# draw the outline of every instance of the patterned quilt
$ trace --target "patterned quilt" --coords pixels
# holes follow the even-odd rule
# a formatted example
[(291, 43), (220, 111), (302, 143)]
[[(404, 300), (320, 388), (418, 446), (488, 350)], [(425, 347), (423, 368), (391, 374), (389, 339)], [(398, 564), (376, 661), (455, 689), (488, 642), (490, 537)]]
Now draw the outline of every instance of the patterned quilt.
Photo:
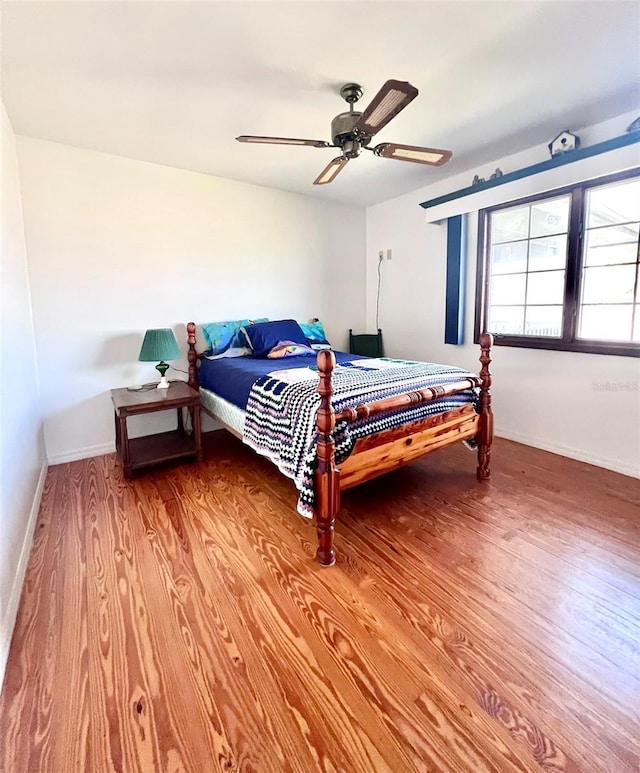
[[(317, 390), (319, 377), (316, 366), (275, 372), (261, 377), (253, 384), (247, 405), (243, 441), (256, 451), (272, 460), (284, 474), (293, 479), (299, 492), (298, 513), (310, 519), (314, 513), (314, 474), (316, 462), (317, 433), (315, 419), (320, 400)], [(452, 383), (476, 374), (456, 367), (385, 358), (357, 360), (336, 366), (332, 378), (334, 393), (331, 403), (336, 411), (433, 385)], [(337, 464), (347, 458), (359, 438), (451, 409), (470, 402), (476, 404), (478, 389), (471, 389), (462, 393), (352, 422), (337, 422), (334, 433)]]

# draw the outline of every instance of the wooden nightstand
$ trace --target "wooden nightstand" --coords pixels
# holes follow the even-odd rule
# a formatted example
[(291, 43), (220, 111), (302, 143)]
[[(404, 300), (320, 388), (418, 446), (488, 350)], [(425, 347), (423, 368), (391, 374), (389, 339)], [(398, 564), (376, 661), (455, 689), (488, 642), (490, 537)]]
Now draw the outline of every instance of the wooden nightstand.
[[(169, 389), (129, 390), (125, 388), (110, 390), (115, 413), (116, 450), (122, 461), (125, 477), (130, 478), (134, 470), (177, 459), (195, 456), (198, 460), (202, 460), (202, 454), (199, 393), (181, 381), (171, 382)], [(130, 439), (127, 430), (127, 417), (165, 410), (177, 408), (178, 426), (176, 430)], [(193, 429), (191, 435), (185, 432), (183, 414), (185, 407), (190, 411)]]

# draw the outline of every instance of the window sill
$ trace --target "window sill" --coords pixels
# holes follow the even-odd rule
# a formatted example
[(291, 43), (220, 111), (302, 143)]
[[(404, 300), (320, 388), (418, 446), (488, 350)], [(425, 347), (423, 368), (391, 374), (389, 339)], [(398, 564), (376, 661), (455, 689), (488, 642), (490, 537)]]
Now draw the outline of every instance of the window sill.
[[(575, 352), (621, 356), (640, 357), (640, 344), (622, 344), (583, 340), (569, 342), (564, 340), (545, 338), (536, 338), (520, 336), (513, 336), (494, 334), (494, 345), (522, 348)], [(480, 341), (476, 338), (476, 344)]]

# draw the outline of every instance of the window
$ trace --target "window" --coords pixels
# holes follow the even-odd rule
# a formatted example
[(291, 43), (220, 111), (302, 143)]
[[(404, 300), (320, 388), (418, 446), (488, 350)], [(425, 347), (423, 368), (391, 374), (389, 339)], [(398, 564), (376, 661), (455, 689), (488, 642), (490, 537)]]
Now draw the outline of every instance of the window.
[(640, 356), (640, 284), (639, 269), (640, 197), (640, 169), (481, 211), (480, 221), (476, 315), (476, 334), (482, 329), (494, 333), (497, 343), (506, 345)]

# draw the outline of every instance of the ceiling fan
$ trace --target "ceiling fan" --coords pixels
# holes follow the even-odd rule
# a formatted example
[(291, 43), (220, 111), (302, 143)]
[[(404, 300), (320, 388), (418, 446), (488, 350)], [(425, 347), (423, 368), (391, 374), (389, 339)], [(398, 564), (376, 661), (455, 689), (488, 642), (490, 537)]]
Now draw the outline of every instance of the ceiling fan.
[(332, 143), (320, 140), (244, 135), (235, 138), (238, 142), (309, 146), (319, 148), (337, 147), (343, 152), (331, 161), (314, 181), (314, 185), (323, 185), (333, 181), (349, 160), (358, 157), (362, 150), (369, 150), (377, 156), (415, 163), (438, 166), (447, 162), (452, 156), (452, 151), (384, 142), (372, 148), (368, 146), (374, 136), (418, 95), (418, 90), (409, 83), (392, 79), (386, 82), (363, 112), (354, 111), (354, 104), (362, 97), (363, 91), (359, 84), (349, 82), (341, 88), (340, 95), (349, 105), (349, 111), (340, 113), (332, 120), (331, 127)]

